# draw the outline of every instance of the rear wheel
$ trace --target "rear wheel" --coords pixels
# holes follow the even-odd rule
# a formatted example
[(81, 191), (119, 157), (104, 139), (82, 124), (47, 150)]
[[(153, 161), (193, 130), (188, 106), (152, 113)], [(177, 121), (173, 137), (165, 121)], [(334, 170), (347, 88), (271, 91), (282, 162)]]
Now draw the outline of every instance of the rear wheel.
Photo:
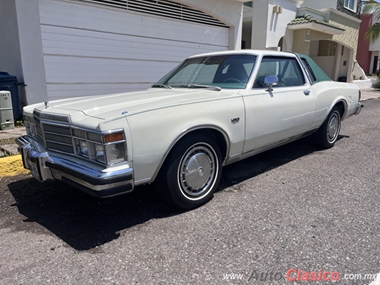
[(341, 124), (341, 116), (338, 108), (334, 107), (323, 124), (315, 134), (318, 145), (323, 148), (329, 148), (333, 147), (338, 138), (340, 132)]
[(200, 133), (188, 136), (178, 142), (169, 155), (160, 172), (156, 185), (162, 197), (170, 204), (183, 209), (190, 209), (195, 208), (204, 204), (210, 200), (219, 183), (221, 175), (221, 153), (218, 146), (210, 135)]

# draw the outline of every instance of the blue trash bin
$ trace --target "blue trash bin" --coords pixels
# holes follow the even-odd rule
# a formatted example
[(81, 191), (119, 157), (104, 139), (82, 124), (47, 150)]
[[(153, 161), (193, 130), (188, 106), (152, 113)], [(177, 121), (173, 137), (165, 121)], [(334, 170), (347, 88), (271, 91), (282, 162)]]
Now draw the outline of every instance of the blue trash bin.
[(18, 89), (18, 86), (21, 85), (18, 81), (16, 77), (16, 76), (9, 75), (9, 73), (0, 71), (0, 91), (8, 91), (11, 93), (11, 97), (13, 112), (13, 117), (15, 121), (21, 118), (22, 116), (20, 109)]

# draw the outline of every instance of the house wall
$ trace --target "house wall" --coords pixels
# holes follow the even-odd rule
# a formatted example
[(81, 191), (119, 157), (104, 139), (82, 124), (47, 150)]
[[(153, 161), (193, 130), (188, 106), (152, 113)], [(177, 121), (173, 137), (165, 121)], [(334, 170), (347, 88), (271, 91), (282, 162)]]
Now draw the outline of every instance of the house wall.
[[(370, 63), (369, 72), (370, 74), (379, 70), (380, 66), (379, 67), (380, 52), (379, 54), (380, 48), (380, 38), (373, 42), (370, 42), (369, 45), (369, 51), (371, 55), (370, 56)], [(373, 16), (372, 20), (372, 24), (375, 20), (375, 16)]]
[(26, 1), (22, 0), (10, 0), (1, 2), (0, 17), (3, 23), (0, 27), (0, 38), (5, 40), (6, 45), (2, 47), (0, 55), (0, 70), (8, 72), (12, 75), (15, 75), (20, 82), (23, 82), (28, 85), (24, 88), (19, 87), (19, 99), (21, 106), (28, 104), (26, 94), (32, 99), (30, 103), (43, 101), (47, 97), (47, 93), (42, 52), (41, 36), (38, 5), (38, 0), (30, 0)]
[(356, 11), (351, 10), (344, 7), (344, 0), (304, 0), (304, 3), (300, 6), (305, 7), (310, 7), (318, 10), (332, 8), (345, 13), (348, 15), (358, 18), (359, 18), (359, 16), (360, 6), (362, 1), (361, 0), (357, 0), (357, 2)]
[(353, 49), (353, 56), (355, 59), (357, 51), (359, 34), (360, 22), (362, 22), (358, 19), (352, 18), (348, 18), (341, 12), (336, 12), (330, 11), (329, 23), (339, 27), (345, 30), (344, 34), (338, 35), (334, 35), (332, 39), (345, 45)]
[(337, 0), (304, 0), (303, 5), (302, 3), (301, 7), (310, 7), (319, 10), (319, 9), (332, 8), (337, 8)]
[(293, 49), (294, 52), (301, 53), (312, 56), (317, 56), (318, 54), (318, 44), (314, 44), (320, 40), (331, 40), (332, 36), (329, 34), (313, 30), (301, 29), (303, 30), (295, 30), (294, 32)]
[(370, 43), (369, 47), (369, 51), (376, 51), (380, 50), (380, 39), (378, 39), (372, 43)]
[(267, 25), (268, 21), (268, 4), (269, 0), (265, 0), (261, 1), (253, 1), (253, 15), (252, 30), (252, 34), (251, 49), (265, 49), (266, 45), (267, 35), (269, 26)]
[[(252, 32), (253, 36), (251, 44), (252, 48), (261, 49), (276, 49), (282, 37), (286, 34), (287, 28), (287, 24), (295, 18), (297, 9), (297, 5), (293, 1), (285, 0), (265, 0), (261, 1), (253, 1), (253, 17)], [(281, 13), (273, 13), (274, 6), (281, 7)], [(291, 43), (286, 42), (285, 46), (291, 46)], [(285, 41), (289, 41), (290, 37), (285, 37)]]
[(380, 69), (379, 63), (380, 55), (379, 51), (372, 51), (371, 54), (370, 69), (372, 74), (372, 71), (376, 71), (375, 72)]
[(368, 31), (369, 28), (372, 24), (372, 15), (362, 15), (360, 19), (362, 20), (362, 22), (360, 26), (359, 35), (357, 54), (356, 58), (358, 63), (362, 68), (366, 74), (370, 74), (372, 73), (372, 69), (370, 66), (371, 57), (371, 53), (369, 50), (369, 43), (364, 37), (365, 32)]
[[(372, 42), (369, 43), (369, 51), (372, 52), (376, 52), (380, 51), (380, 39), (379, 37), (376, 41)], [(373, 15), (371, 20), (371, 24), (375, 23), (377, 20), (375, 15)], [(373, 57), (373, 54), (372, 55)], [(371, 65), (372, 67), (372, 64)]]

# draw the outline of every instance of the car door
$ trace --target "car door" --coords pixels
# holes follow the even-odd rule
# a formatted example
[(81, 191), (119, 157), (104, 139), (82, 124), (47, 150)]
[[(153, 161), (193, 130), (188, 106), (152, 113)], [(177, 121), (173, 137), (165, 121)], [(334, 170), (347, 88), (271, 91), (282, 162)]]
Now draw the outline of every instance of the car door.
[[(287, 56), (264, 56), (261, 61), (252, 89), (245, 91), (243, 96), (246, 110), (245, 142), (243, 152), (245, 153), (254, 151), (258, 152), (271, 146), (285, 142), (310, 130), (314, 118), (315, 98), (310, 88), (310, 84), (307, 80), (298, 61), (295, 57)], [(264, 83), (265, 76), (275, 75), (279, 78), (277, 84), (273, 85), (272, 91), (268, 91), (267, 87)]]

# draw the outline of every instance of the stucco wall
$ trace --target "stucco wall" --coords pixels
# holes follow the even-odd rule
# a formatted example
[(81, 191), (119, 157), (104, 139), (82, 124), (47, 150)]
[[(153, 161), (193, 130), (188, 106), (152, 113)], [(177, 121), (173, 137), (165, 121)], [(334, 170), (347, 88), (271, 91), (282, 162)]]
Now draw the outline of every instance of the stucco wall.
[(302, 3), (301, 7), (310, 7), (319, 10), (319, 9), (332, 8), (336, 9), (337, 7), (337, 0), (304, 0), (303, 5)]
[[(375, 41), (370, 43), (369, 46), (369, 51), (379, 51), (380, 49), (380, 38)], [(376, 21), (376, 16), (373, 16), (372, 19), (372, 23), (375, 23)]]
[(339, 35), (334, 35), (332, 39), (343, 44), (344, 45), (349, 47), (353, 49), (354, 53), (353, 52), (353, 57), (356, 58), (356, 55), (358, 47), (359, 30), (360, 26), (360, 21), (358, 20), (349, 19), (344, 16), (343, 16), (338, 13), (332, 13), (331, 11), (330, 15), (330, 19), (329, 23), (339, 27), (345, 30), (343, 34)]
[(364, 37), (365, 32), (368, 31), (369, 28), (372, 24), (372, 15), (362, 15), (361, 18), (362, 22), (360, 26), (359, 35), (358, 47), (357, 56), (357, 61), (366, 74), (370, 74), (372, 73), (372, 69), (370, 66), (371, 54), (369, 50), (369, 43)]
[(293, 49), (294, 52), (301, 53), (309, 55), (314, 55), (315, 50), (311, 44), (316, 41), (323, 40), (331, 40), (332, 36), (328, 34), (322, 32), (311, 30), (301, 29), (303, 30), (295, 30), (294, 32)]
[(42, 53), (41, 35), (39, 19), (38, 0), (9, 0), (1, 2), (0, 14), (2, 21), (2, 29), (0, 29), (0, 38), (5, 39), (7, 46), (1, 50), (0, 57), (0, 70), (8, 72), (16, 76), (18, 80), (28, 85), (24, 88), (19, 88), (19, 97), (21, 105), (24, 105), (42, 101), (47, 97), (47, 93)]
[[(288, 23), (292, 21), (296, 16), (297, 6), (295, 2), (287, 0), (261, 0), (253, 2), (253, 25), (252, 32), (253, 36), (252, 41), (252, 48), (262, 49), (273, 48), (277, 47), (281, 38), (286, 34)], [(272, 9), (276, 6), (281, 7), (281, 13), (274, 13)]]

